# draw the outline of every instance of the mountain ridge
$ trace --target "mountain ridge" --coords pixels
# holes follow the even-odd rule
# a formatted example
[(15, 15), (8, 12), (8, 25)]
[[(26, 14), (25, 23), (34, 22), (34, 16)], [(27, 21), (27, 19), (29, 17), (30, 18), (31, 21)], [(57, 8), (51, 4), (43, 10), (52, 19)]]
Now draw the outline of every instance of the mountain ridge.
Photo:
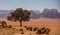
[[(30, 10), (31, 13), (30, 18), (33, 19), (37, 19), (41, 17), (46, 18), (60, 18), (60, 10), (59, 13), (57, 9), (47, 9), (45, 8), (42, 12), (41, 14), (39, 10)], [(3, 18), (7, 18), (7, 17), (10, 13), (11, 12), (15, 11), (13, 10), (0, 10), (0, 17)]]

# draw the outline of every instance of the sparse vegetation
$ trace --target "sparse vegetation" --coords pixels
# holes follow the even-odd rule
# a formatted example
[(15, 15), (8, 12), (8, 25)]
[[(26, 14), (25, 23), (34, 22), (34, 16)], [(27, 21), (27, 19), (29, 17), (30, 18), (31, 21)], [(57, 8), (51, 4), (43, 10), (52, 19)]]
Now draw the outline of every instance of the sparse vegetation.
[(47, 29), (44, 27), (40, 29), (35, 33), (38, 34), (49, 34), (50, 30), (48, 27)]
[[(8, 21), (6, 23), (9, 23), (7, 24), (8, 26), (9, 27), (9, 25), (11, 25), (13, 28), (2, 28), (0, 29), (0, 34), (2, 34), (2, 35), (14, 35), (15, 33), (16, 35), (20, 35), (21, 34), (21, 35), (24, 35), (27, 34), (27, 35), (60, 35), (58, 34), (59, 33), (59, 27), (58, 24), (55, 23), (55, 21), (52, 24), (49, 23), (49, 24), (48, 23), (46, 24), (41, 23), (39, 19), (38, 24), (37, 24), (34, 22), (36, 24), (36, 26), (32, 24), (33, 21), (29, 21), (28, 23), (30, 24), (26, 24), (23, 22), (24, 24), (23, 25), (24, 27), (20, 27), (18, 26), (19, 24), (17, 24), (17, 26), (16, 26), (16, 23), (18, 23), (18, 22), (11, 22), (11, 21), (8, 22)], [(30, 27), (32, 27), (32, 31), (30, 31)], [(40, 32), (38, 34), (36, 34), (38, 32), (38, 30), (40, 30)], [(45, 21), (45, 23), (46, 23), (46, 20), (43, 19), (43, 21)], [(21, 28), (23, 28), (23, 30), (20, 30)], [(54, 26), (52, 24), (54, 24)], [(49, 21), (52, 22), (52, 21)], [(14, 25), (15, 25), (15, 28)], [(10, 23), (12, 23), (10, 24)], [(2, 21), (1, 21), (2, 22)], [(55, 25), (56, 24), (56, 25)], [(26, 28), (26, 29), (25, 28)], [(44, 32), (45, 31), (45, 32)], [(44, 33), (43, 33), (44, 32)], [(58, 33), (57, 32), (58, 32)]]
[(33, 31), (37, 31), (39, 28), (38, 27), (34, 27)]
[(8, 28), (12, 28), (11, 24), (10, 26), (9, 24)]
[(33, 30), (32, 27), (26, 27), (27, 30), (32, 31)]
[(32, 31), (33, 30), (32, 27), (29, 27), (29, 30)]
[(7, 23), (4, 21), (2, 21), (1, 24), (3, 27), (4, 28), (8, 27), (7, 26)]
[(24, 31), (22, 27), (20, 30), (21, 35), (22, 34), (24, 34)]
[(21, 34), (24, 34), (24, 32), (21, 32)]
[[(55, 26), (52, 25), (52, 24), (56, 24), (58, 22), (59, 23), (59, 20), (57, 21), (57, 19), (55, 20), (55, 19), (53, 20), (52, 19), (50, 20), (50, 19), (48, 20), (48, 19), (42, 19), (42, 21), (40, 21), (39, 19), (35, 22), (35, 21), (31, 21), (28, 24), (25, 24), (23, 25), (25, 27), (25, 29), (24, 28), (19, 28), (22, 27), (22, 21), (24, 23), (23, 21), (29, 21), (30, 18), (30, 15), (31, 14), (30, 11), (27, 10), (24, 10), (22, 8), (17, 8), (16, 10), (10, 13), (10, 14), (7, 19), (12, 21), (19, 21), (20, 22), (20, 27), (19, 26), (13, 26), (17, 24), (12, 24), (11, 25), (9, 24), (10, 23), (10, 21), (7, 21), (5, 22), (5, 21), (2, 21), (0, 22), (1, 25), (0, 26), (2, 26), (0, 30), (1, 31), (0, 33), (3, 32), (4, 34), (3, 35), (5, 35), (5, 32), (7, 32), (8, 34), (12, 35), (12, 34), (15, 34), (16, 33), (18, 35), (18, 33), (20, 33), (19, 35), (22, 34), (22, 35), (26, 33), (28, 34), (29, 33), (29, 35), (32, 35), (32, 34), (37, 34), (37, 35), (46, 34), (46, 35), (49, 35), (51, 30), (53, 31), (52, 34), (56, 34), (57, 31), (59, 31), (59, 27), (58, 27), (58, 24)], [(47, 23), (47, 24), (43, 24), (43, 23)], [(6, 22), (8, 22), (8, 25), (7, 24)], [(50, 23), (53, 23), (50, 25)], [(32, 22), (34, 23), (32, 24)], [(37, 25), (36, 23), (38, 23)], [(17, 25), (19, 25), (18, 23)], [(54, 29), (52, 27), (54, 27)], [(45, 22), (48, 21), (48, 22)], [(40, 25), (40, 24), (42, 24)], [(26, 25), (28, 25), (26, 26)], [(12, 27), (14, 27), (12, 28)], [(47, 27), (49, 27), (47, 28)], [(55, 31), (55, 30), (57, 30)], [(12, 22), (11, 22), (12, 23)], [(49, 24), (48, 24), (49, 23)], [(35, 24), (35, 25), (34, 25)], [(9, 26), (8, 26), (9, 25)], [(42, 26), (41, 26), (42, 25)], [(40, 26), (41, 26), (41, 27)], [(43, 27), (44, 26), (44, 27)], [(42, 27), (42, 28), (41, 28)], [(58, 28), (58, 29), (57, 28)], [(26, 30), (25, 30), (26, 29)], [(54, 30), (54, 31), (53, 30)], [(58, 33), (59, 33), (59, 32)]]
[(23, 26), (26, 28), (27, 28), (27, 26)]
[(45, 33), (48, 34), (50, 33), (48, 32), (52, 31), (48, 28), (47, 28)]
[(20, 31), (24, 31), (22, 27), (20, 30)]

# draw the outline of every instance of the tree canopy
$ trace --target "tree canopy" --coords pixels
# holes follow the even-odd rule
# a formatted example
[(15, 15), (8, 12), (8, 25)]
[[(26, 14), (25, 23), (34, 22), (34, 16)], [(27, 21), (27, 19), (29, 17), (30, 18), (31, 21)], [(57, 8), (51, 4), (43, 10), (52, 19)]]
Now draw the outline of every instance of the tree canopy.
[(30, 17), (30, 13), (31, 15), (30, 11), (26, 10), (24, 10), (21, 8), (17, 8), (17, 9), (9, 14), (11, 15), (7, 17), (8, 20), (17, 21), (21, 21), (19, 22), (25, 21), (29, 21)]

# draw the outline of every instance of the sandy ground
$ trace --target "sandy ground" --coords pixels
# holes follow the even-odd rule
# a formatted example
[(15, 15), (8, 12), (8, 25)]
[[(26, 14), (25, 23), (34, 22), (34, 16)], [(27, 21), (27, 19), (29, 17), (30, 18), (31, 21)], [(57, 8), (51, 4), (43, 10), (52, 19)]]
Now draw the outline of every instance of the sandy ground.
[[(27, 22), (28, 21), (24, 22), (23, 21), (23, 26), (29, 26), (34, 28), (35, 27), (41, 28), (44, 27), (49, 28), (51, 30), (49, 35), (60, 35), (60, 19), (51, 19), (45, 18), (42, 18), (38, 19), (31, 19), (31, 20)], [(32, 31), (28, 31), (24, 29), (24, 34), (22, 34), (20, 33), (20, 29), (19, 25), (20, 25), (18, 21), (14, 22), (13, 21), (9, 21), (5, 20), (7, 24), (7, 25), (11, 25), (13, 28), (12, 29), (8, 28), (1, 28), (0, 31), (0, 35), (37, 35), (36, 32)], [(2, 20), (1, 18), (0, 21)], [(45, 34), (44, 33), (44, 35), (45, 35)]]

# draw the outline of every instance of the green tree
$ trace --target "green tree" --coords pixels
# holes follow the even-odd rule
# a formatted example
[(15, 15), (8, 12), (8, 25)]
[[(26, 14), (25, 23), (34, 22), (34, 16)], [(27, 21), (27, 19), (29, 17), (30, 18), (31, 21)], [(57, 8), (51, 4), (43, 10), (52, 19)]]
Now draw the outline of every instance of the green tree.
[(30, 11), (26, 10), (24, 10), (21, 8), (17, 8), (17, 9), (9, 14), (11, 15), (7, 17), (8, 20), (17, 21), (21, 22), (20, 23), (20, 27), (22, 27), (22, 21), (29, 21), (30, 17), (30, 13), (31, 15)]

